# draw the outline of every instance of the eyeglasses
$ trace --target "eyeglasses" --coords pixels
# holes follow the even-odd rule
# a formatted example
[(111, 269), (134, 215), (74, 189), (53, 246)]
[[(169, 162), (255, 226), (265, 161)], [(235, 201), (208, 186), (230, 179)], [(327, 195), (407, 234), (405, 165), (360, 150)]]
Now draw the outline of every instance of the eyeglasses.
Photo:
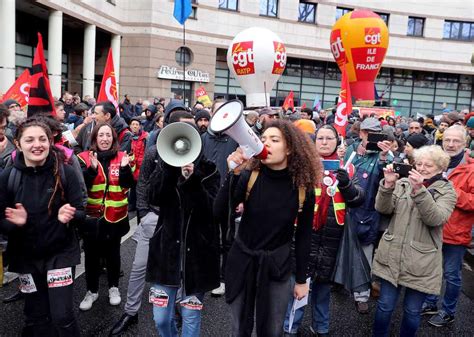
[(18, 107), (20, 107), (20, 105), (16, 104), (12, 104), (7, 108), (12, 109)]
[(336, 137), (317, 137), (316, 140), (320, 142), (325, 141), (332, 141), (336, 139)]

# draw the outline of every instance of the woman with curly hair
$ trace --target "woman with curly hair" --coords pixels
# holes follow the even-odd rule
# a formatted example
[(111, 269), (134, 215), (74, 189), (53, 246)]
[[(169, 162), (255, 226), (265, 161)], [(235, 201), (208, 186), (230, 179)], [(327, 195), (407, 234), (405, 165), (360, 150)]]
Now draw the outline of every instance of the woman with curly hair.
[(267, 158), (261, 160), (245, 158), (240, 148), (228, 156), (228, 163), (233, 162), (240, 166), (229, 172), (216, 200), (215, 209), (216, 214), (223, 216), (243, 201), (244, 210), (235, 240), (229, 252), (226, 267), (226, 301), (230, 304), (233, 321), (233, 336), (250, 336), (253, 329), (254, 309), (256, 306), (256, 324), (258, 336), (278, 336), (282, 334), (286, 308), (290, 295), (291, 280), (290, 249), (293, 236), (295, 236), (296, 280), (293, 293), (299, 300), (308, 294), (308, 287), (305, 282), (307, 275), (307, 265), (309, 258), (312, 220), (314, 204), (314, 187), (319, 179), (322, 170), (319, 158), (309, 138), (289, 122), (276, 120), (269, 122), (261, 138), (268, 152)]

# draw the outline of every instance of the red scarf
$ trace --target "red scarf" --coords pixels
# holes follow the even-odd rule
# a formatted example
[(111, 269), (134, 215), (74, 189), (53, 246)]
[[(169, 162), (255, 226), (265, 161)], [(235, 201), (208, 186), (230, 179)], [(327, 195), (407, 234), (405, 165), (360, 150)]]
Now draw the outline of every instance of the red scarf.
[[(316, 198), (316, 203), (318, 206), (317, 210), (313, 216), (313, 230), (316, 231), (323, 227), (327, 219), (327, 215), (330, 203), (332, 199), (327, 193), (327, 187), (324, 183), (320, 183), (321, 189), (321, 196)], [(333, 155), (323, 157), (323, 160), (338, 160), (337, 152), (332, 154)], [(330, 171), (329, 175), (335, 182), (335, 175)]]

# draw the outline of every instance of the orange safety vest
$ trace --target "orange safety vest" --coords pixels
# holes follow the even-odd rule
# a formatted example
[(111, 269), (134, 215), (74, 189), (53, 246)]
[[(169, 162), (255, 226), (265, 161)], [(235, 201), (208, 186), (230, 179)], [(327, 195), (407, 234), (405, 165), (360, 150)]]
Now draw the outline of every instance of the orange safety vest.
[[(123, 157), (127, 153), (119, 151), (115, 157), (111, 160), (109, 165), (108, 176), (106, 177), (104, 169), (99, 161), (98, 166), (98, 173), (93, 182), (92, 186), (88, 190), (88, 196), (87, 200), (86, 213), (91, 216), (96, 217), (104, 216), (105, 220), (111, 223), (116, 223), (128, 216), (128, 200), (127, 195), (128, 189), (122, 188), (119, 184), (119, 176), (120, 164)], [(78, 158), (83, 161), (88, 169), (91, 164), (89, 151), (84, 151), (78, 155)]]
[[(345, 214), (346, 208), (345, 201), (340, 191), (336, 186), (336, 192), (332, 198), (336, 221), (340, 225), (344, 225)], [(322, 192), (322, 189), (318, 186), (315, 190), (315, 202), (314, 213), (318, 212), (318, 207)], [(355, 169), (354, 165), (350, 164), (348, 168), (348, 173), (351, 180), (354, 175)], [(332, 174), (333, 184), (334, 184), (336, 180)], [(341, 165), (343, 164), (341, 160)]]

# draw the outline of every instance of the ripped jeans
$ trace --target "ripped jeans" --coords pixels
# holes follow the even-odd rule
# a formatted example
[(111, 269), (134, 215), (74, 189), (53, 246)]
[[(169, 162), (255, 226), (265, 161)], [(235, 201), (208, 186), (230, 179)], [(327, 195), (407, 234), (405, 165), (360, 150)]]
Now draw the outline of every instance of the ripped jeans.
[(202, 302), (204, 295), (203, 293), (183, 296), (179, 296), (180, 289), (176, 287), (169, 287), (158, 284), (154, 284), (150, 291), (150, 300), (153, 304), (153, 317), (158, 333), (163, 337), (178, 337), (178, 332), (175, 320), (175, 304), (179, 306), (179, 310), (182, 318), (182, 337), (195, 337), (200, 336)]

